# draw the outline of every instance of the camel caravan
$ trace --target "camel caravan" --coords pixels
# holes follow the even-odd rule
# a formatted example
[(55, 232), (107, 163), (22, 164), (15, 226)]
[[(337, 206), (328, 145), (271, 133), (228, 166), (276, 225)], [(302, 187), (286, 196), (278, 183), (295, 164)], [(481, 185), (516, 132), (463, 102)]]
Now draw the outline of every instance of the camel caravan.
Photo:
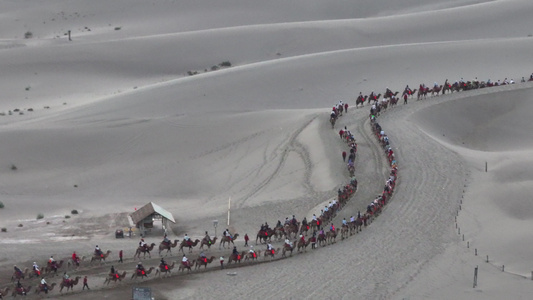
[[(309, 244), (313, 250), (334, 244), (360, 232), (378, 216), (392, 197), (399, 171), (397, 161), (388, 136), (377, 120), (380, 113), (397, 103), (399, 92), (393, 92), (387, 88), (381, 101), (381, 94), (359, 95), (356, 101), (356, 108), (363, 107), (365, 102), (372, 102), (369, 115), (371, 129), (387, 160), (389, 167), (388, 176), (383, 191), (370, 201), (363, 212), (357, 211), (348, 220), (343, 219), (338, 229), (333, 222), (338, 213), (355, 194), (358, 182), (354, 176), (355, 170), (354, 163), (357, 151), (357, 146), (354, 135), (345, 127), (339, 131), (340, 139), (349, 146), (348, 167), (349, 182), (338, 189), (336, 197), (327, 204), (308, 221), (305, 216), (300, 222), (294, 216), (285, 218), (283, 224), (279, 219), (273, 229), (266, 223), (262, 224), (256, 236), (255, 245), (264, 244), (267, 249), (255, 250), (251, 244), (247, 251), (238, 251), (234, 242), (239, 237), (239, 233), (232, 233), (226, 228), (218, 243), (220, 249), (233, 249), (227, 257), (227, 265), (236, 265), (256, 262), (260, 259), (271, 260), (289, 257), (296, 253), (306, 252)], [(133, 271), (130, 280), (141, 280), (148, 277), (154, 270), (157, 277), (170, 276), (177, 266), (177, 273), (190, 272), (207, 268), (217, 258), (212, 255), (208, 258), (203, 251), (209, 251), (217, 242), (217, 237), (211, 238), (207, 231), (202, 239), (191, 240), (186, 234), (180, 244), (178, 239), (171, 241), (165, 235), (157, 249), (162, 262), (156, 267), (145, 269), (140, 261)], [(41, 280), (33, 289), (37, 294), (52, 292), (57, 285), (60, 292), (73, 290), (82, 277), (78, 276), (70, 278), (65, 269), (63, 260), (57, 262), (51, 255), (42, 272), (36, 262), (31, 269), (25, 267), (23, 271), (15, 265), (11, 280), (15, 286), (0, 288), (0, 300), (10, 292), (13, 297), (26, 295), (32, 291), (32, 286), (20, 282), (35, 279)], [(442, 87), (435, 83), (433, 89), (429, 89), (422, 83), (418, 89), (411, 90), (408, 85), (401, 94), (405, 104), (418, 90), (417, 99), (425, 98), (429, 92), (436, 96), (440, 92), (456, 92), (509, 84), (514, 84), (513, 80), (478, 82), (477, 78), (473, 81), (460, 81), (450, 85), (447, 79)], [(151, 253), (156, 247), (156, 243), (146, 244), (142, 238), (134, 254), (134, 259), (151, 258)], [(97, 245), (87, 267), (96, 262), (104, 265), (112, 250), (102, 251)], [(348, 111), (348, 104), (341, 101), (333, 107), (330, 118), (333, 127), (340, 116)], [(118, 283), (126, 278), (127, 271), (118, 272), (112, 267), (103, 284)], [(172, 255), (172, 249), (177, 247), (184, 254), (181, 262), (165, 263), (163, 256)], [(67, 268), (73, 267), (78, 268), (85, 261), (85, 257), (80, 257), (74, 252), (71, 259), (67, 260)], [(59, 283), (48, 284), (45, 279), (58, 276), (58, 272), (63, 272), (63, 277)], [(185, 248), (190, 255), (196, 246), (200, 252), (192, 261), (187, 258)], [(274, 248), (271, 243), (284, 241), (282, 248)], [(226, 258), (222, 256), (219, 263), (223, 269)], [(245, 234), (245, 246), (248, 246), (248, 236)], [(533, 73), (528, 80), (533, 81)], [(84, 277), (84, 287), (88, 277)], [(122, 262), (122, 250), (119, 255)], [(526, 82), (524, 77), (520, 82)]]

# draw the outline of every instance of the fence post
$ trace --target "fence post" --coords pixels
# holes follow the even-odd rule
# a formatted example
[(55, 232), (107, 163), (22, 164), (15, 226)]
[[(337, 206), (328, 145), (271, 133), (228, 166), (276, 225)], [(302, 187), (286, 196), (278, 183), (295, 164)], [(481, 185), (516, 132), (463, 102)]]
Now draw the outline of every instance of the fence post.
[(474, 280), (473, 287), (474, 289), (477, 285), (477, 280), (478, 270), (478, 266), (476, 266), (474, 272)]
[(467, 243), (467, 248), (469, 248), (469, 240)]
[(502, 272), (504, 272), (504, 267), (506, 266), (502, 265)]
[[(477, 248), (475, 248), (475, 256), (477, 256)], [(533, 270), (532, 272), (532, 281), (533, 279)]]
[(489, 256), (487, 254), (486, 259), (487, 264), (489, 261)]

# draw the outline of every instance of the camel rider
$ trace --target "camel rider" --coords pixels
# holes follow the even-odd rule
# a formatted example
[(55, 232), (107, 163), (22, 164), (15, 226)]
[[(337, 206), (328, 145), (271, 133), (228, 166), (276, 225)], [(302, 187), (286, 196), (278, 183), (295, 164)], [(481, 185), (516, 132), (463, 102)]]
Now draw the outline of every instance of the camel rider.
[(264, 224), (261, 224), (260, 230), (261, 232), (265, 232), (266, 231), (265, 226)]
[(143, 238), (142, 237), (139, 243), (139, 247), (143, 248), (144, 249), (148, 248), (147, 247), (147, 244), (145, 242)]
[(75, 250), (72, 255), (72, 259), (74, 263), (78, 263), (79, 259), (79, 258), (76, 253)]
[(33, 270), (38, 272), (39, 271), (39, 267), (36, 262), (33, 262)]
[(305, 244), (305, 239), (304, 235), (300, 234), (300, 236), (299, 236), (301, 241)]
[(144, 267), (141, 262), (139, 262), (136, 267), (138, 271), (143, 271), (144, 269)]
[(273, 249), (273, 245), (272, 247), (271, 243), (268, 243), (267, 245), (267, 249), (268, 251), (272, 251)]
[(290, 221), (288, 217), (286, 217), (285, 221), (285, 225), (291, 224), (290, 223)]
[(186, 233), (184, 236), (184, 242), (188, 245), (191, 243), (190, 238)]
[(163, 243), (168, 244), (166, 245), (170, 244), (170, 240), (168, 238), (166, 234), (164, 236)]
[(55, 260), (52, 255), (49, 259), (48, 263), (51, 265), (55, 263)]
[(320, 228), (319, 235), (324, 235), (324, 229), (322, 228), (321, 230)]
[(166, 268), (167, 266), (167, 264), (163, 258), (161, 258), (160, 263), (160, 265), (162, 268)]
[(63, 277), (64, 281), (68, 281), (70, 276), (66, 273), (66, 272), (65, 270)]
[(112, 276), (116, 274), (116, 271), (113, 265), (112, 267), (111, 265), (110, 274)]
[(386, 90), (385, 95), (392, 95), (393, 94), (391, 90), (387, 87), (386, 86)]
[(353, 216), (350, 217), (350, 221), (351, 223), (355, 222), (355, 217)]
[(204, 238), (207, 243), (211, 244), (212, 241), (208, 233), (208, 231), (205, 231), (205, 236)]
[(41, 285), (46, 292), (48, 289), (47, 283), (44, 277), (43, 276), (40, 282)]
[(345, 218), (343, 218), (342, 222), (343, 226), (347, 226), (347, 222)]
[(279, 219), (276, 225), (276, 228), (280, 228), (284, 226), (282, 225), (280, 220)]
[(302, 221), (302, 225), (305, 226), (309, 225), (308, 224), (305, 216)]
[(336, 118), (336, 112), (332, 110), (331, 114), (330, 115), (331, 118)]
[(434, 88), (437, 88), (438, 86), (437, 82), (434, 82)]
[(224, 235), (228, 237), (232, 240), (233, 238), (232, 234), (229, 232), (229, 229), (225, 229), (227, 230), (224, 232)]
[(202, 251), (200, 254), (200, 257), (202, 261), (207, 262), (206, 254)]
[(96, 245), (95, 248), (95, 254), (99, 256), (103, 255), (102, 254), (102, 252), (98, 245)]
[(183, 254), (182, 263), (182, 264), (188, 267), (189, 266), (189, 262), (187, 257), (184, 255)]
[(331, 223), (330, 227), (330, 231), (334, 232), (335, 231), (335, 227), (333, 223)]
[(238, 256), (239, 254), (238, 250), (237, 249), (235, 245), (233, 248), (232, 254), (233, 252), (233, 255)]
[(268, 224), (269, 223), (265, 222), (265, 230), (269, 230), (270, 229)]
[(313, 221), (317, 221), (317, 218), (315, 214), (313, 214), (313, 218), (312, 216)]
[(26, 295), (26, 293), (21, 283), (20, 284), (20, 280), (17, 280), (16, 287), (17, 290), (21, 290), (23, 295)]
[(20, 268), (18, 268), (15, 264), (14, 266), (14, 270), (16, 273), (17, 274), (22, 274), (23, 273)]
[(251, 244), (249, 252), (250, 253), (254, 254), (255, 252), (253, 248), (253, 244), (252, 246)]
[(288, 238), (286, 238), (285, 243), (287, 245), (291, 247), (292, 249), (292, 244)]

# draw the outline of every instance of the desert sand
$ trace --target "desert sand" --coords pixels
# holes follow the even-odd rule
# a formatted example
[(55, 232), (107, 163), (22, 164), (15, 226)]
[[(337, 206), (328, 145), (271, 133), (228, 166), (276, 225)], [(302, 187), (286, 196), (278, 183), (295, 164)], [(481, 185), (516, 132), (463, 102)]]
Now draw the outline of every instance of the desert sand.
[[(0, 226), (8, 232), (0, 232), (0, 289), (9, 286), (14, 264), (29, 268), (34, 260), (42, 266), (50, 255), (66, 260), (73, 251), (90, 257), (95, 245), (112, 251), (110, 263), (90, 266), (85, 260), (79, 270), (68, 269), (70, 276), (87, 275), (92, 291), (63, 292), (62, 299), (130, 299), (132, 286), (152, 287), (156, 299), (497, 299), (529, 299), (533, 292), (530, 227), (533, 223), (531, 204), (531, 123), (533, 82), (519, 83), (532, 74), (533, 2), (525, 0), (349, 1), (154, 1), (76, 1), (5, 1), (0, 4), (0, 158)], [(360, 184), (356, 194), (334, 220), (336, 225), (363, 209), (383, 188), (389, 167), (368, 122), (369, 105), (355, 109), (356, 95), (394, 90), (461, 80), (514, 79), (515, 84), (437, 96), (417, 101), (416, 96), (382, 113), (377, 119), (390, 138), (401, 171), (393, 197), (381, 215), (361, 233), (329, 246), (279, 260), (223, 270), (218, 269), (218, 257), (231, 252), (214, 247), (205, 253), (217, 259), (206, 270), (139, 282), (125, 281), (107, 286), (102, 285), (111, 264), (130, 273), (138, 260), (132, 258), (139, 239), (115, 239), (114, 229), (128, 227), (127, 214), (151, 201), (172, 212), (177, 222), (168, 230), (171, 239), (201, 238), (206, 230), (214, 237), (213, 220), (218, 220), (217, 237), (226, 228), (240, 235), (235, 246), (246, 251), (242, 235), (247, 232), (253, 241), (262, 222), (273, 224), (288, 217), (308, 218), (336, 196), (337, 189), (350, 180), (340, 153), (348, 147), (338, 138), (338, 129), (345, 126), (354, 133), (358, 144), (355, 175)], [(351, 105), (332, 130), (328, 120), (329, 110), (339, 99)], [(162, 236), (156, 229), (146, 242), (160, 243)], [(147, 267), (158, 265), (158, 254), (143, 261)], [(125, 250), (125, 264), (116, 264), (119, 249)], [(167, 261), (179, 261), (182, 255), (176, 252)], [(472, 287), (476, 265), (478, 269), (477, 287)], [(231, 216), (228, 227), (227, 208), (231, 197)], [(47, 298), (60, 297), (56, 289)], [(35, 278), (22, 283), (35, 286)]]

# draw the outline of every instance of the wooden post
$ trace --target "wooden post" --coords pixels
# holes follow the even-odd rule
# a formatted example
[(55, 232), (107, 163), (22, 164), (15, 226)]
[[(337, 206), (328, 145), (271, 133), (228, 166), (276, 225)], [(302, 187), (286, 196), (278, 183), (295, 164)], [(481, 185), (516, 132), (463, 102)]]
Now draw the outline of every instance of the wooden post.
[(458, 234), (460, 234), (460, 226), (458, 229)]
[(504, 267), (506, 266), (502, 265), (502, 272), (504, 272)]
[(469, 248), (469, 240), (467, 243), (467, 248)]
[[(477, 247), (475, 250), (475, 256), (477, 256)], [(533, 272), (532, 273), (533, 275)], [(533, 281), (533, 278), (532, 279)]]
[(478, 266), (476, 266), (474, 272), (474, 280), (473, 287), (474, 289), (477, 285), (477, 280), (478, 270)]
[(464, 241), (464, 233), (462, 236), (462, 240)]
[(68, 37), (69, 41), (72, 41), (71, 36), (71, 30), (68, 30)]
[(229, 227), (230, 223), (230, 215), (231, 201), (231, 197), (229, 197), (228, 204), (228, 213), (227, 224)]
[(489, 256), (487, 254), (486, 259), (487, 264), (489, 261)]
[(486, 160), (485, 165), (485, 172), (489, 171), (488, 170), (488, 163)]

